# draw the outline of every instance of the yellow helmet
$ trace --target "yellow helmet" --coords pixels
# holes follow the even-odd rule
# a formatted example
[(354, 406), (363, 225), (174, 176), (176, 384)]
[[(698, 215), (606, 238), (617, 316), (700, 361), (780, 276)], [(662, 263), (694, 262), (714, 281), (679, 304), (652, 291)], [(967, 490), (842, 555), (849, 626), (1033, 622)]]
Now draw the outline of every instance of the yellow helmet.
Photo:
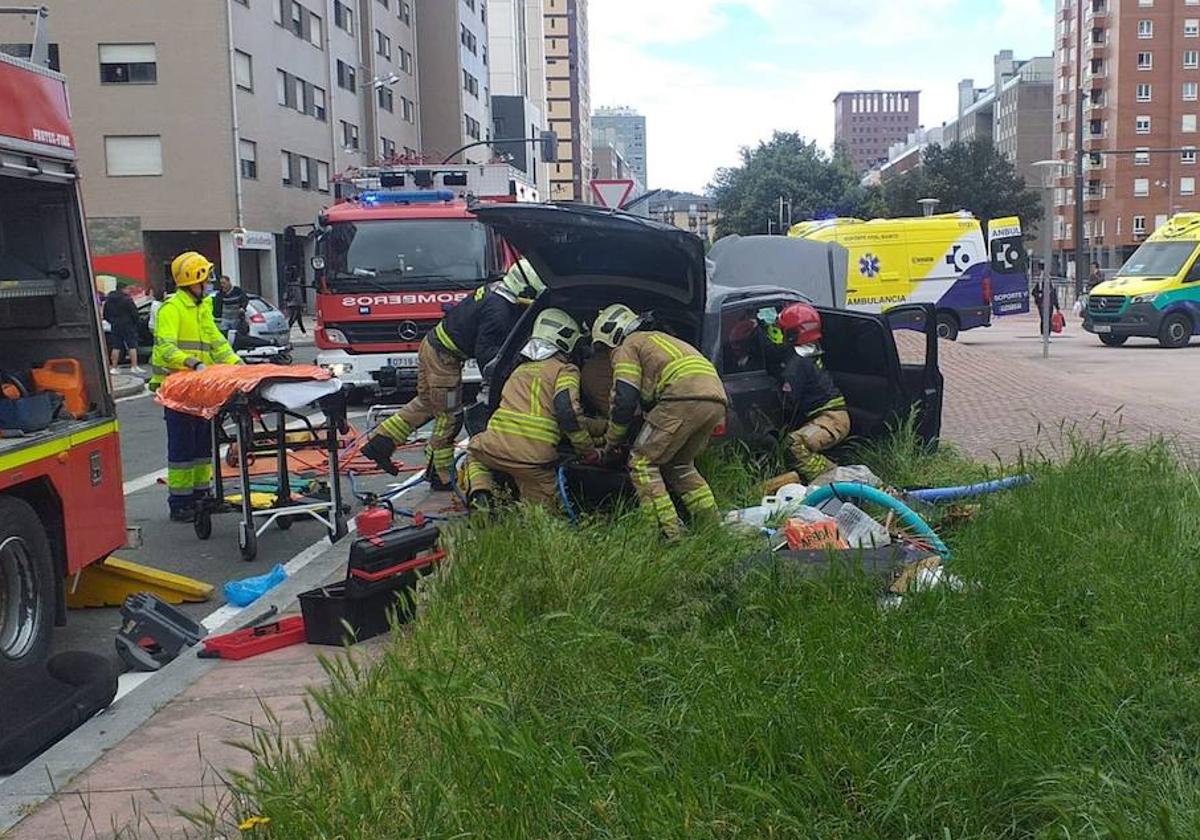
[(522, 352), (532, 358), (537, 358), (529, 352), (539, 349), (530, 345), (538, 345), (546, 349), (553, 348), (557, 351), (567, 354), (572, 353), (583, 334), (581, 327), (573, 317), (561, 309), (549, 308), (538, 314), (531, 331), (531, 339)]
[(643, 318), (623, 304), (617, 303), (609, 306), (600, 311), (594, 320), (591, 331), (593, 343), (602, 344), (612, 348), (618, 347), (629, 333), (636, 331), (642, 324)]
[(181, 288), (196, 285), (207, 281), (211, 276), (214, 266), (207, 258), (197, 252), (192, 251), (181, 254), (172, 261), (172, 274), (176, 287)]
[(526, 258), (520, 258), (508, 271), (501, 281), (501, 286), (518, 299), (532, 300), (545, 291), (545, 285), (536, 271)]

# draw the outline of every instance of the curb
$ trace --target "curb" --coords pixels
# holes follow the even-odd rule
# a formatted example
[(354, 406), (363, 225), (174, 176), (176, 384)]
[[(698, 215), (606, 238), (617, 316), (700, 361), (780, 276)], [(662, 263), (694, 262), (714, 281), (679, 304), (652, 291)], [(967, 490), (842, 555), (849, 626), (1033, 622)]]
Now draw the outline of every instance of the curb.
[(113, 395), (113, 399), (119, 399), (140, 394), (146, 389), (145, 380), (135, 376), (120, 374), (112, 375)]

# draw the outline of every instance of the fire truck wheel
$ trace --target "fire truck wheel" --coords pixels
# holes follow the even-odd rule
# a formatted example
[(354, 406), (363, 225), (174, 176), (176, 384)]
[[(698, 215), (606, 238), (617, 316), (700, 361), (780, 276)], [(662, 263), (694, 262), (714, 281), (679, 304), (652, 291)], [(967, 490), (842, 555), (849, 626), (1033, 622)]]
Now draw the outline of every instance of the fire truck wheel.
[(0, 684), (6, 684), (9, 678), (26, 669), (41, 664), (47, 656), (54, 618), (55, 596), (54, 574), (49, 543), (43, 524), (34, 509), (25, 501), (10, 497), (0, 497)]

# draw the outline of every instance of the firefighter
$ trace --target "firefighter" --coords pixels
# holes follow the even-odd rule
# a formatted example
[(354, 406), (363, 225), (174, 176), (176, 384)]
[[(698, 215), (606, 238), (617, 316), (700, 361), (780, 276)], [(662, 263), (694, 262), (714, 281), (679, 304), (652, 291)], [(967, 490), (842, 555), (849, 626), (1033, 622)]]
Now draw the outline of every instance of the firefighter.
[(490, 508), (494, 498), (494, 470), (511, 477), (521, 501), (553, 508), (557, 503), (556, 463), (559, 441), (566, 438), (578, 456), (592, 459), (598, 448), (589, 430), (580, 403), (580, 369), (570, 360), (583, 333), (578, 323), (564, 310), (551, 308), (540, 313), (535, 320), (529, 340), (520, 352), (524, 360), (504, 382), (500, 404), (483, 433), (473, 436), (468, 447), (468, 461), (465, 469), (468, 497), (471, 507)]
[[(155, 391), (168, 375), (182, 370), (202, 370), (208, 365), (241, 363), (214, 321), (211, 299), (204, 296), (214, 265), (201, 254), (190, 250), (173, 259), (171, 270), (177, 291), (166, 300), (156, 314), (151, 378), (147, 386)], [(209, 491), (212, 477), (211, 421), (169, 409), (165, 410), (168, 456), (168, 484), (170, 519), (177, 522), (192, 522), (195, 503)]]
[(432, 419), (434, 423), (426, 452), (428, 463), (427, 476), (434, 491), (451, 489), (455, 440), (462, 426), (462, 370), (467, 360), (474, 357), (482, 373), (497, 354), (520, 316), (521, 309), (544, 290), (544, 285), (532, 266), (523, 257), (512, 266), (501, 281), (480, 288), (471, 296), (456, 304), (424, 338), (419, 348), (416, 397), (384, 422), (362, 450), (362, 454), (375, 461), (384, 470), (394, 475), (399, 472), (391, 460), (397, 445), (403, 443), (418, 429)]
[(785, 406), (802, 425), (788, 435), (788, 450), (797, 472), (778, 477), (767, 483), (768, 490), (799, 479), (811, 484), (835, 468), (836, 464), (823, 454), (847, 438), (852, 427), (845, 398), (821, 362), (821, 318), (815, 308), (805, 302), (788, 305), (780, 314), (778, 323), (794, 352), (781, 371), (781, 385)]
[(606, 440), (606, 457), (623, 445), (640, 404), (645, 411), (644, 426), (632, 444), (628, 465), (643, 511), (655, 521), (666, 538), (673, 539), (681, 533), (678, 518), (669, 490), (680, 497), (692, 521), (717, 521), (718, 515), (712, 491), (693, 463), (726, 417), (727, 395), (713, 365), (690, 345), (665, 333), (640, 329), (644, 319), (623, 304), (614, 304), (599, 312), (592, 327), (592, 342), (611, 347), (614, 378)]

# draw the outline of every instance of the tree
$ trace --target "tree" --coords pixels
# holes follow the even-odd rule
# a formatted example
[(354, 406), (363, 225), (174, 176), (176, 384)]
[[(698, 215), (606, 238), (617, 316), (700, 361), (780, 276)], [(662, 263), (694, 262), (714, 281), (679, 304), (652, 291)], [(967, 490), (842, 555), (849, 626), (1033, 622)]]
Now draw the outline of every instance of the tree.
[(1041, 220), (1043, 213), (1042, 199), (1036, 191), (1030, 189), (1010, 161), (985, 142), (975, 140), (968, 142), (954, 142), (947, 146), (930, 146), (924, 151), (922, 166), (885, 183), (882, 188), (883, 202), (890, 216), (913, 216), (922, 214), (919, 198), (935, 198), (940, 200), (938, 212), (968, 211), (982, 221), (1014, 215), (1020, 218), (1027, 232)]
[(794, 221), (837, 216), (857, 215), (873, 196), (859, 185), (859, 178), (849, 160), (842, 153), (831, 156), (795, 132), (775, 132), (771, 140), (759, 143), (756, 148), (742, 147), (740, 166), (718, 169), (709, 188), (720, 213), (719, 235), (735, 233), (745, 235), (768, 233), (768, 220), (778, 220), (780, 197), (791, 202), (791, 214)]

